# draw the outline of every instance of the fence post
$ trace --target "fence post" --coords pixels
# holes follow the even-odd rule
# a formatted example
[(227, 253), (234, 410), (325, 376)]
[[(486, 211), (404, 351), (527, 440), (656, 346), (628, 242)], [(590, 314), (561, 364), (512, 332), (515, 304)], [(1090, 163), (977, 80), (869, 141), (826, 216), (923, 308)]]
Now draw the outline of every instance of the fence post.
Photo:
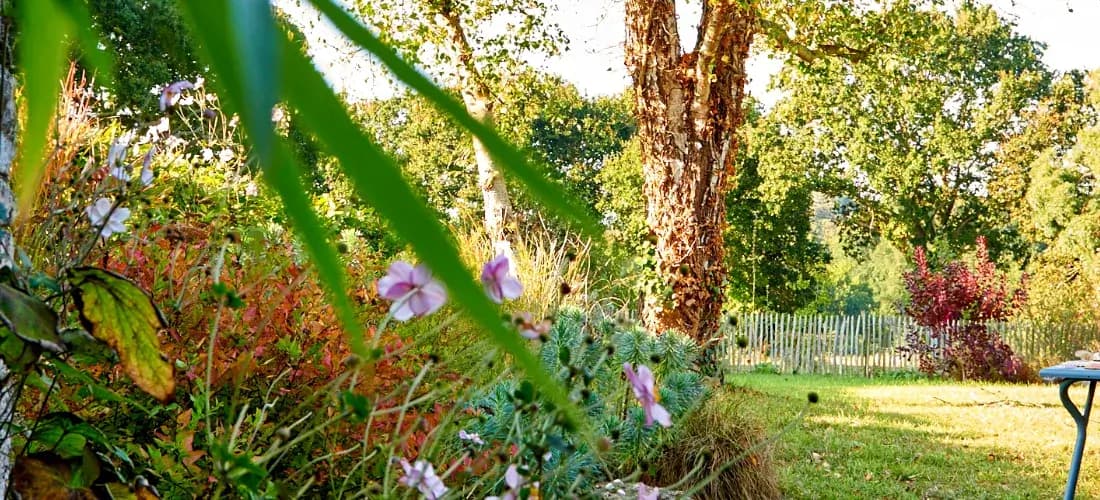
[(864, 376), (867, 376), (867, 364), (865, 344), (866, 344), (866, 313), (861, 312), (859, 319), (858, 330), (858, 334), (853, 345), (855, 354), (859, 363), (861, 365)]

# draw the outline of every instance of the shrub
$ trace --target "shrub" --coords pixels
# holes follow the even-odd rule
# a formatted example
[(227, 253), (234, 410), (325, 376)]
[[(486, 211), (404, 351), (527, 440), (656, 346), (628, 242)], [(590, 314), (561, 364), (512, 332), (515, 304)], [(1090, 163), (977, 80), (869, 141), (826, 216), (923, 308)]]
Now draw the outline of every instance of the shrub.
[(698, 409), (687, 415), (679, 425), (675, 435), (656, 460), (654, 476), (659, 484), (686, 483), (689, 487), (716, 472), (717, 476), (694, 494), (692, 498), (713, 499), (763, 499), (780, 498), (777, 478), (773, 465), (770, 447), (752, 448), (766, 439), (765, 430), (761, 422), (754, 418), (748, 408), (759, 395), (747, 397), (722, 390), (700, 405)]
[[(1007, 320), (1026, 300), (1026, 291), (1022, 282), (1014, 291), (1010, 291), (1005, 276), (996, 271), (994, 263), (990, 261), (984, 238), (978, 238), (976, 261), (972, 269), (960, 261), (948, 262), (940, 272), (931, 270), (924, 249), (917, 247), (914, 256), (917, 268), (905, 274), (904, 279), (911, 298), (904, 311), (919, 325), (907, 334), (907, 345), (901, 349), (910, 355), (918, 357), (921, 371), (929, 375), (942, 375), (962, 379), (999, 380), (1017, 381), (1029, 379), (1032, 375), (1029, 369), (996, 332), (987, 327), (986, 322)], [(920, 328), (929, 330), (932, 345), (926, 340)]]
[(649, 469), (671, 431), (645, 424), (643, 412), (622, 375), (624, 362), (649, 365), (657, 376), (661, 404), (670, 412), (675, 423), (705, 396), (701, 376), (690, 371), (698, 349), (689, 338), (670, 333), (660, 336), (606, 322), (595, 325), (578, 310), (561, 311), (538, 353), (543, 365), (567, 387), (586, 413), (604, 449), (594, 451), (584, 437), (561, 420), (559, 412), (539, 395), (529, 383), (507, 379), (488, 388), (468, 404), (468, 414), (476, 416), (461, 422), (463, 430), (476, 433), (487, 442), (487, 448), (503, 451), (505, 460), (523, 464), (540, 479), (540, 492), (551, 499), (591, 490), (598, 483), (612, 479), (606, 472), (622, 477)]

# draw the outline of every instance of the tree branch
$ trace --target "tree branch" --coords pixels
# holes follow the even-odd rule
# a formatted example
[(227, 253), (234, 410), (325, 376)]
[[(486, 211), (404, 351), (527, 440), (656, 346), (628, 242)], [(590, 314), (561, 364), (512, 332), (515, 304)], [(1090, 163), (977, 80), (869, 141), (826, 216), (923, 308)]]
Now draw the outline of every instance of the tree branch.
[(467, 37), (458, 14), (454, 10), (449, 1), (445, 1), (441, 5), (435, 6), (434, 12), (445, 20), (451, 36), (451, 40), (454, 45), (458, 63), (457, 67), (460, 77), (463, 81), (461, 86), (463, 90), (476, 92), (481, 100), (487, 100), (490, 94), (490, 90), (479, 73), (474, 61), (474, 52)]
[(776, 41), (778, 45), (787, 50), (807, 63), (812, 63), (823, 57), (838, 57), (854, 62), (863, 62), (870, 54), (871, 50), (851, 47), (846, 45), (837, 43), (829, 44), (822, 44), (815, 47), (811, 47), (794, 39), (776, 22), (760, 18), (758, 22), (761, 32)]

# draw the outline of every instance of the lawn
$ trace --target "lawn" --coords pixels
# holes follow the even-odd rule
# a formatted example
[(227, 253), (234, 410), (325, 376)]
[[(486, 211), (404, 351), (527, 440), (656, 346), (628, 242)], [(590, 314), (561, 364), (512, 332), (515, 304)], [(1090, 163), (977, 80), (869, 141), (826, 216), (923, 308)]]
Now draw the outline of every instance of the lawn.
[[(922, 380), (880, 379), (797, 375), (742, 374), (729, 377), (733, 389), (756, 401), (751, 406), (772, 433), (778, 432), (805, 406), (810, 390), (819, 394), (821, 402), (810, 407), (803, 423), (776, 440), (773, 450), (786, 498), (1059, 498), (1062, 493), (1075, 434), (1072, 420), (1059, 401), (1055, 384), (1017, 385), (937, 382)], [(1100, 438), (1094, 438), (1086, 447), (1078, 490), (1078, 498), (1100, 498)], [(1076, 401), (1084, 401), (1084, 389), (1071, 391)]]

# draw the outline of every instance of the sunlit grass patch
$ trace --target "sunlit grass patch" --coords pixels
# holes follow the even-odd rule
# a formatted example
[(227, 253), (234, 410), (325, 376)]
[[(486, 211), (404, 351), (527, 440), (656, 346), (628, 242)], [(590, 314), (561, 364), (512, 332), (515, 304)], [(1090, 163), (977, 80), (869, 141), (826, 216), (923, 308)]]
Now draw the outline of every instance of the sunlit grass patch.
[[(1019, 385), (907, 381), (835, 377), (750, 374), (735, 376), (730, 383), (754, 389), (745, 395), (757, 402), (751, 405), (774, 433), (796, 413), (810, 390), (820, 393), (821, 403), (813, 407), (803, 426), (779, 439), (774, 452), (784, 495), (790, 498), (1055, 498), (1061, 496), (1075, 435), (1074, 423), (1060, 402), (1056, 385)], [(1078, 489), (1078, 498), (1095, 498), (1100, 488), (1100, 441), (1091, 441), (1086, 447)], [(1075, 388), (1071, 393), (1075, 400), (1083, 401), (1085, 389)]]

